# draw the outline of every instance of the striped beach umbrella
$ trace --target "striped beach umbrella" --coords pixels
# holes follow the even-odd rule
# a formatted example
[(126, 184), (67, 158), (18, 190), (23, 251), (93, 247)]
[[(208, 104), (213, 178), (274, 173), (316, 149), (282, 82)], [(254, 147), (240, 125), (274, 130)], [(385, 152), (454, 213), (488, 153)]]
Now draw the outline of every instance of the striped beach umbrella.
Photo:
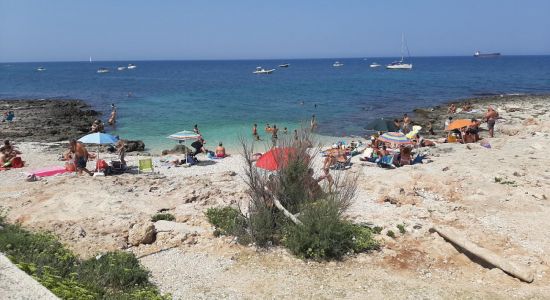
[(167, 138), (175, 140), (182, 141), (193, 139), (197, 139), (201, 136), (200, 135), (192, 131), (189, 131), (185, 130), (169, 135)]
[(378, 138), (381, 141), (394, 144), (410, 144), (413, 142), (402, 133), (398, 132), (388, 132), (383, 134)]

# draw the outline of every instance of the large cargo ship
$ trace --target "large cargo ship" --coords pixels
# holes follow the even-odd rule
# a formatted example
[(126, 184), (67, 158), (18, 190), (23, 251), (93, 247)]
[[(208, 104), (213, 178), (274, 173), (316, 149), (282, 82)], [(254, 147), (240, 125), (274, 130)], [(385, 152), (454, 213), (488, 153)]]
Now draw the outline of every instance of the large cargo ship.
[(476, 51), (473, 56), (476, 57), (496, 57), (502, 55), (499, 53), (481, 53), (480, 51)]

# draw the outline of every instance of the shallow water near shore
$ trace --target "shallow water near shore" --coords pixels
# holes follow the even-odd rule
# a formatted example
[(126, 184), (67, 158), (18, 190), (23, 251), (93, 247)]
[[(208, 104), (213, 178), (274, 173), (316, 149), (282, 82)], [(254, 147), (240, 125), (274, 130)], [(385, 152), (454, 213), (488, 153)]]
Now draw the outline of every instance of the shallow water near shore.
[[(156, 151), (173, 146), (174, 142), (165, 138), (170, 134), (182, 130), (189, 130), (197, 123), (211, 148), (221, 142), (230, 149), (237, 149), (239, 136), (250, 138), (252, 124), (257, 123), (264, 141), (271, 139), (263, 130), (266, 123), (275, 124), (281, 129), (288, 126), (289, 134), (303, 122), (307, 125), (313, 113), (318, 117), (319, 133), (324, 136), (339, 136), (360, 135), (365, 132), (364, 127), (370, 120), (384, 116), (400, 115), (415, 108), (436, 105), (451, 100), (479, 95), (517, 93), (550, 93), (550, 56), (504, 56), (496, 59), (476, 59), (472, 57), (433, 57), (413, 58), (414, 70), (403, 72), (369, 68), (369, 64), (375, 61), (381, 64), (389, 63), (393, 58), (337, 59), (345, 65), (340, 68), (332, 68), (333, 59), (305, 60), (184, 61), (18, 63), (0, 64), (0, 98), (78, 98), (87, 101), (94, 109), (104, 112), (103, 120), (107, 120), (111, 102), (118, 106), (119, 117), (117, 127), (108, 127), (109, 131), (124, 138), (143, 140), (149, 149)], [(278, 69), (268, 77), (251, 74), (255, 67), (275, 68), (282, 63), (290, 63), (289, 69)], [(133, 70), (116, 71), (116, 67), (126, 65), (134, 62), (138, 67)], [(111, 72), (105, 74), (95, 73), (99, 67), (109, 67)], [(38, 66), (46, 67), (46, 72), (35, 71)]]

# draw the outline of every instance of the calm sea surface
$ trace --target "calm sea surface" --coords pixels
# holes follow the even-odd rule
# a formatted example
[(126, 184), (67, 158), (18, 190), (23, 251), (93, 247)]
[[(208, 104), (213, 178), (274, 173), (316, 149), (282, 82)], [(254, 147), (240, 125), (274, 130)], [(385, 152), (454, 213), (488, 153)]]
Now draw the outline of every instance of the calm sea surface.
[[(550, 56), (504, 56), (497, 58), (449, 57), (433, 57), (411, 58), (414, 68), (411, 72), (369, 68), (370, 63), (377, 62), (383, 65), (392, 62), (393, 58), (337, 59), (345, 65), (339, 68), (331, 67), (335, 59), (296, 60), (189, 61), (83, 62), (43, 63), (0, 63), (0, 98), (76, 98), (85, 100), (97, 110), (104, 112), (103, 120), (107, 120), (111, 102), (118, 106), (119, 118), (116, 127), (107, 130), (124, 138), (144, 140), (148, 148), (157, 150), (175, 144), (165, 138), (176, 131), (189, 130), (197, 123), (210, 145), (221, 141), (230, 146), (235, 144), (239, 135), (249, 137), (252, 124), (257, 123), (261, 129), (268, 123), (293, 130), (303, 121), (308, 123), (313, 113), (318, 117), (320, 134), (335, 136), (363, 134), (367, 121), (378, 117), (398, 115), (418, 107), (426, 107), (454, 99), (484, 94), (527, 93), (550, 93)], [(256, 65), (277, 70), (271, 75), (252, 75)], [(117, 71), (116, 66), (124, 66), (130, 63), (137, 64), (137, 69)], [(96, 70), (101, 67), (109, 67), (110, 73), (98, 74)], [(290, 67), (285, 69), (276, 66), (283, 63), (290, 63)], [(40, 66), (47, 68), (42, 73), (35, 70)]]

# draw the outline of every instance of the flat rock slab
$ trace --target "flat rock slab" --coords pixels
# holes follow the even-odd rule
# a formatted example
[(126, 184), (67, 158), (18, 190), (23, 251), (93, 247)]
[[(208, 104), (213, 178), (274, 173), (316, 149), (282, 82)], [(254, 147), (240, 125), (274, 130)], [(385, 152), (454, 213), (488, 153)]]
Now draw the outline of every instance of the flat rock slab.
[(182, 223), (175, 222), (171, 221), (161, 220), (154, 223), (155, 228), (157, 232), (170, 232), (186, 234), (198, 233), (202, 233), (206, 230), (200, 227), (194, 226), (193, 226)]
[(13, 264), (7, 257), (0, 253), (0, 298), (6, 300), (19, 300), (28, 299), (55, 300), (60, 298), (57, 297), (47, 289), (30, 276)]

